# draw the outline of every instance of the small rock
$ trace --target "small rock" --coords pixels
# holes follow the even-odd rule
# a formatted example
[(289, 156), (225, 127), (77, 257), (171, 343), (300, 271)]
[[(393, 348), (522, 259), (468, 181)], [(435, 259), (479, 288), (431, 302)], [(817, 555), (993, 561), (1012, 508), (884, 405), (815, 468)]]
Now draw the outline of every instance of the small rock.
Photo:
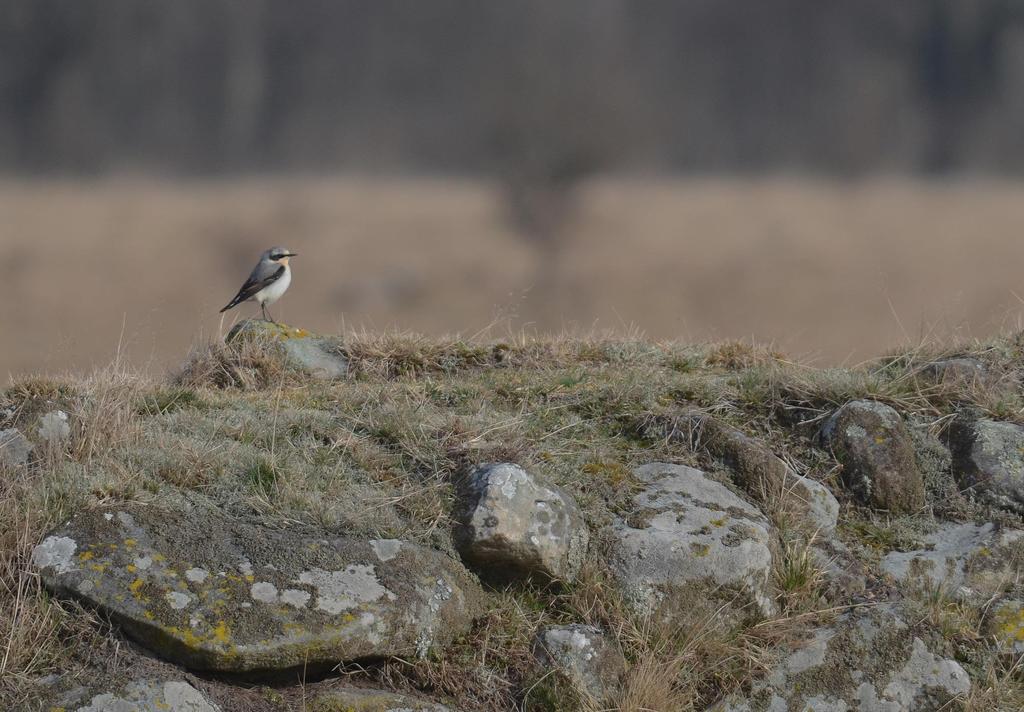
[(1024, 654), (1024, 600), (1018, 599), (1006, 599), (993, 606), (985, 621), (984, 632), (994, 640), (996, 648), (999, 652), (1016, 655)]
[(983, 384), (989, 380), (989, 374), (984, 364), (979, 360), (968, 357), (958, 357), (936, 360), (925, 365), (920, 372), (923, 377), (929, 380), (940, 383), (961, 383), (967, 385)]
[(575, 624), (564, 626), (549, 626), (540, 631), (535, 642), (534, 652), (543, 664), (556, 667), (582, 697), (597, 701), (605, 699), (616, 689), (625, 670), (625, 660), (620, 649), (603, 634), (601, 630), (592, 626)]
[(74, 706), (69, 708), (75, 712), (219, 712), (219, 708), (204, 697), (202, 693), (184, 681), (139, 680), (128, 684), (124, 688), (113, 693), (97, 694), (82, 706)]
[(924, 539), (925, 547), (915, 551), (889, 553), (881, 560), (881, 570), (902, 583), (924, 588), (942, 587), (947, 592), (957, 597), (979, 599), (1001, 590), (1010, 581), (1024, 573), (1024, 554), (1017, 543), (1024, 539), (1024, 530), (997, 529), (991, 522), (983, 525), (948, 523)]
[(16, 429), (0, 430), (0, 466), (19, 467), (27, 464), (33, 448), (32, 444)]
[(307, 707), (308, 712), (454, 712), (451, 708), (436, 702), (385, 691), (356, 688), (336, 689), (318, 693)]
[(822, 534), (830, 534), (836, 530), (840, 509), (839, 503), (829, 489), (823, 484), (804, 476), (789, 472), (787, 475), (783, 505), (797, 520), (807, 528)]
[(61, 410), (57, 410), (45, 414), (41, 417), (38, 429), (38, 434), (43, 441), (50, 447), (61, 447), (69, 440), (71, 432), (67, 413)]
[(951, 426), (949, 436), (953, 459), (954, 474), (961, 486), (969, 487), (983, 498), (998, 506), (1024, 515), (1024, 427), (1017, 424), (983, 419), (973, 422), (957, 420)]
[(794, 651), (753, 686), (749, 694), (730, 698), (713, 707), (714, 712), (781, 712), (787, 710), (830, 712), (935, 712), (949, 708), (950, 702), (969, 692), (971, 684), (966, 671), (955, 661), (936, 656), (899, 616), (894, 606), (882, 605), (860, 612), (843, 615), (833, 625), (815, 630), (804, 646)]
[(44, 539), (31, 556), (45, 586), (57, 594), (78, 597), (113, 618), (133, 639), (158, 654), (187, 668), (239, 673), (333, 666), (339, 662), (392, 656), (419, 657), (468, 630), (483, 595), (478, 585), (457, 560), (407, 541), (382, 553), (368, 541), (331, 535), (314, 528), (272, 528), (227, 517), (219, 511), (196, 507), (186, 513), (152, 507), (126, 506), (115, 510), (86, 510)]
[(267, 321), (249, 319), (242, 321), (235, 325), (228, 334), (226, 342), (230, 344), (239, 341), (262, 341), (275, 348), (288, 367), (314, 378), (325, 380), (344, 379), (348, 372), (348, 361), (340, 339), (322, 336), (297, 328)]
[(845, 484), (864, 502), (876, 508), (895, 513), (913, 513), (925, 505), (924, 482), (917, 464), (910, 434), (900, 415), (891, 407), (875, 401), (861, 400), (848, 403), (837, 410), (827, 422), (822, 431), (822, 439), (830, 446), (843, 467), (842, 476)]
[(474, 565), (482, 575), (502, 579), (521, 576), (534, 576), (571, 583), (585, 560), (589, 537), (587, 526), (574, 500), (561, 489), (546, 483), (514, 464), (491, 464), (476, 468), (469, 476), (462, 493), (464, 498), (458, 517), (460, 524), (456, 532), (456, 543), (464, 559)]
[(734, 608), (751, 604), (762, 614), (769, 614), (775, 609), (767, 588), (772, 565), (770, 526), (761, 512), (697, 469), (679, 465), (654, 463), (635, 469), (635, 477), (647, 486), (632, 499), (636, 510), (628, 520), (617, 519), (607, 531), (610, 542), (609, 561), (613, 577), (626, 602), (642, 615), (658, 611), (669, 618), (694, 616), (696, 604), (725, 595)]

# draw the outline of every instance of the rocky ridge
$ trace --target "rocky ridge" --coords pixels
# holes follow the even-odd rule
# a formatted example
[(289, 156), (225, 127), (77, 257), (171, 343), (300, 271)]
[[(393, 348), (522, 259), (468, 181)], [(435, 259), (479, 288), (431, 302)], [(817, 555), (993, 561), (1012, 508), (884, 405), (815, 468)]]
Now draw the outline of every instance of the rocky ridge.
[[(27, 561), (49, 594), (110, 620), (130, 651), (131, 666), (87, 679), (71, 671), (42, 678), (22, 698), (39, 708), (84, 711), (296, 709), (296, 693), (311, 710), (500, 710), (506, 699), (531, 709), (625, 709), (652, 692), (651, 669), (675, 670), (671, 657), (773, 632), (762, 670), (744, 678), (721, 674), (689, 687), (680, 667), (662, 710), (681, 703), (722, 712), (965, 710), (980, 693), (978, 660), (1020, 654), (1024, 540), (1015, 480), (1024, 467), (1017, 424), (941, 401), (828, 396), (797, 380), (783, 385), (785, 417), (750, 406), (726, 417), (698, 392), (675, 356), (654, 351), (658, 378), (643, 386), (663, 395), (623, 405), (635, 384), (620, 385), (611, 348), (594, 365), (576, 352), (566, 367), (550, 355), (457, 345), (440, 354), (388, 355), (281, 326), (249, 323), (205, 364), (192, 364), (174, 390), (159, 390), (133, 412), (155, 424), (150, 436), (191, 447), (198, 437), (217, 437), (227, 455), (219, 470), (190, 472), (173, 451), (115, 450), (117, 463), (160, 478), (127, 495), (86, 498), (31, 546)], [(35, 385), (7, 391), (11, 405), (0, 423), (0, 472), (9, 477), (47, 477), (46, 470), (76, 472), (88, 398)], [(464, 394), (466, 374), (492, 406), (533, 418), (537, 446), (555, 433), (601, 427), (584, 445), (603, 454), (562, 467), (557, 452), (489, 435), (510, 420), (475, 421), (481, 411)], [(939, 368), (939, 360), (911, 366), (916, 377), (952, 388), (1013, 388), (987, 364)], [(720, 353), (704, 356), (701, 387), (722, 387), (716, 398), (743, 398), (728, 373), (772, 366), (772, 357), (746, 352), (753, 365), (719, 365)], [(303, 406), (269, 410), (270, 376)], [(281, 437), (293, 464), (270, 458)], [(425, 398), (400, 413), (393, 398)], [(344, 492), (324, 472), (348, 472)], [(265, 408), (269, 425), (263, 431), (250, 414)], [(337, 684), (340, 670), (359, 671), (353, 683)], [(312, 687), (289, 687), (286, 681), (311, 675)], [(951, 633), (953, 616), (974, 634)], [(942, 425), (935, 434), (921, 429), (928, 417)], [(287, 489), (289, 478), (301, 478), (305, 488)], [(307, 341), (300, 354), (282, 343)]]

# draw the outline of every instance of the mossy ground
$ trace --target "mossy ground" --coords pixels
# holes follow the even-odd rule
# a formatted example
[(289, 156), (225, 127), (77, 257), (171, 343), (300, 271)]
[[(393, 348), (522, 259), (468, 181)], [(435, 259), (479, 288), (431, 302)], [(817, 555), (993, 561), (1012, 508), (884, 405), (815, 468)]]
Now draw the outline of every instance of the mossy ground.
[[(699, 466), (730, 485), (730, 472), (702, 450), (651, 425), (681, 408), (699, 406), (764, 442), (801, 473), (827, 483), (843, 504), (839, 536), (868, 564), (891, 548), (912, 545), (937, 519), (1020, 521), (969, 500), (955, 488), (940, 438), (951, 414), (968, 409), (994, 418), (1024, 421), (1020, 382), (1024, 350), (1015, 337), (953, 350), (922, 348), (850, 369), (818, 370), (790, 362), (778, 353), (741, 343), (687, 345), (607, 338), (513, 339), (505, 342), (439, 341), (404, 335), (351, 334), (344, 340), (351, 375), (341, 382), (312, 382), (292, 373), (258, 343), (201, 349), (179, 373), (158, 384), (115, 365), (89, 377), (29, 379), (12, 384), (0, 398), (0, 427), (18, 427), (34, 438), (38, 415), (59, 407), (71, 415), (72, 439), (59, 448), (39, 446), (31, 469), (0, 472), (0, 698), (5, 709), (29, 709), (46, 695), (35, 681), (54, 673), (65, 675), (63, 685), (102, 678), (121, 679), (142, 659), (117, 631), (76, 603), (51, 599), (29, 571), (28, 554), (46, 531), (83, 507), (121, 502), (154, 503), (180, 492), (233, 513), (314, 525), (339, 534), (411, 539), (453, 553), (450, 518), (458, 479), (473, 463), (509, 461), (541, 474), (575, 496), (594, 532), (628, 510), (636, 485), (630, 468), (656, 460)], [(581, 579), (571, 586), (494, 588), (489, 610), (472, 633), (426, 661), (393, 661), (341, 670), (358, 682), (422, 691), (469, 709), (559, 710), (591, 708), (537, 666), (531, 651), (534, 632), (544, 623), (591, 623), (612, 631), (629, 657), (630, 669), (620, 694), (603, 705), (623, 710), (694, 710), (745, 684), (769, 664), (782, 641), (790, 640), (854, 601), (829, 599), (807, 550), (807, 536), (781, 519), (776, 585), (781, 613), (773, 620), (724, 626), (701, 621), (671, 631), (631, 617), (604, 578), (599, 535)], [(912, 424), (930, 501), (920, 512), (897, 518), (863, 509), (841, 491), (835, 457), (816, 446), (816, 430), (833, 408), (855, 398), (875, 398), (896, 407)], [(980, 617), (923, 597), (932, 627), (977, 681), (966, 709), (1018, 709), (1024, 697), (1019, 663), (995, 655), (979, 631)], [(223, 681), (203, 681), (225, 710), (299, 710), (316, 685), (276, 683), (258, 694), (226, 692)], [(968, 353), (982, 361), (993, 378), (985, 384), (929, 381), (922, 368), (939, 356)], [(884, 584), (871, 579), (860, 601), (884, 594)]]

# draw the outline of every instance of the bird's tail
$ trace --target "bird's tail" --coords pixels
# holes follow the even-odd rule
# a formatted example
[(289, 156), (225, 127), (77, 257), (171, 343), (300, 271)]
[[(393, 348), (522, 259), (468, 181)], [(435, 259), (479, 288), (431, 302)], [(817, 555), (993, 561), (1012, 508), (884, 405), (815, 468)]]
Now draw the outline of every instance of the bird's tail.
[(242, 300), (237, 296), (231, 300), (228, 304), (219, 311), (219, 313), (223, 313), (233, 308), (239, 304)]

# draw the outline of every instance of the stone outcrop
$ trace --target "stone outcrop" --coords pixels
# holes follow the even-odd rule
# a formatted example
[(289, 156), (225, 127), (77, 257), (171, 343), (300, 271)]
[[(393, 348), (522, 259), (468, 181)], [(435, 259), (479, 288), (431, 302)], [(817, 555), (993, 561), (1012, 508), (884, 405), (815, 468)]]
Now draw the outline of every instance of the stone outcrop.
[(169, 660), (189, 668), (240, 673), (333, 665), (339, 662), (391, 656), (419, 657), (469, 628), (481, 594), (474, 580), (459, 563), (439, 552), (399, 540), (361, 540), (329, 536), (315, 530), (282, 530), (231, 519), (216, 512), (196, 509), (188, 513), (139, 507), (84, 511), (49, 535), (32, 554), (45, 585), (58, 594), (78, 597), (108, 615), (136, 640)]
[(266, 321), (251, 319), (239, 322), (229, 332), (226, 340), (229, 344), (255, 341), (264, 343), (276, 351), (288, 367), (302, 374), (321, 380), (343, 379), (348, 373), (348, 361), (340, 339), (317, 335), (303, 329)]
[(10, 429), (0, 430), (0, 466), (19, 467), (26, 465), (33, 449), (33, 445), (16, 429)]
[(625, 660), (621, 651), (600, 629), (592, 626), (574, 624), (563, 626), (548, 626), (538, 633), (534, 648), (535, 653), (543, 665), (553, 667), (559, 671), (580, 697), (598, 702), (607, 698), (617, 687), (625, 671)]
[(910, 514), (924, 507), (925, 497), (923, 478), (917, 464), (910, 434), (898, 412), (884, 404), (866, 399), (848, 403), (837, 410), (826, 423), (821, 432), (822, 441), (832, 450), (843, 467), (842, 476), (845, 485), (866, 504), (896, 514)]
[(186, 682), (179, 680), (140, 679), (129, 683), (114, 691), (95, 694), (80, 688), (71, 692), (50, 708), (72, 712), (220, 712), (220, 708), (207, 699), (201, 692)]
[(768, 589), (772, 560), (770, 525), (762, 514), (723, 485), (710, 479), (701, 471), (681, 465), (654, 463), (638, 468), (634, 475), (645, 486), (633, 499), (634, 513), (627, 519), (618, 519), (608, 530), (611, 573), (626, 602), (640, 613), (659, 612), (667, 617), (692, 616), (694, 603), (723, 595), (738, 605), (752, 604), (753, 610), (766, 614), (774, 608)]
[(946, 523), (924, 539), (924, 548), (905, 552), (891, 552), (883, 557), (879, 568), (902, 583), (926, 589), (940, 587), (950, 595), (967, 599), (985, 599), (1024, 574), (1024, 530), (998, 529), (991, 523), (980, 525)]
[(962, 487), (969, 488), (983, 498), (1003, 508), (1024, 514), (1024, 427), (1013, 423), (982, 419), (973, 422), (957, 419), (951, 426), (949, 435), (953, 460), (954, 474)]
[(483, 575), (497, 579), (532, 577), (569, 582), (574, 580), (585, 559), (589, 540), (589, 533), (581, 512), (572, 498), (559, 488), (545, 482), (514, 464), (501, 463), (480, 466), (470, 473), (462, 489), (462, 499), (457, 516), (459, 523), (456, 533), (456, 543), (464, 559)]
[(780, 712), (784, 710), (812, 710), (822, 712), (932, 712), (949, 708), (949, 703), (970, 690), (970, 680), (965, 670), (956, 662), (932, 653), (892, 606), (884, 605), (844, 615), (833, 625), (816, 630), (804, 645), (787, 656), (754, 686), (750, 694), (731, 698), (713, 707), (712, 712)]

